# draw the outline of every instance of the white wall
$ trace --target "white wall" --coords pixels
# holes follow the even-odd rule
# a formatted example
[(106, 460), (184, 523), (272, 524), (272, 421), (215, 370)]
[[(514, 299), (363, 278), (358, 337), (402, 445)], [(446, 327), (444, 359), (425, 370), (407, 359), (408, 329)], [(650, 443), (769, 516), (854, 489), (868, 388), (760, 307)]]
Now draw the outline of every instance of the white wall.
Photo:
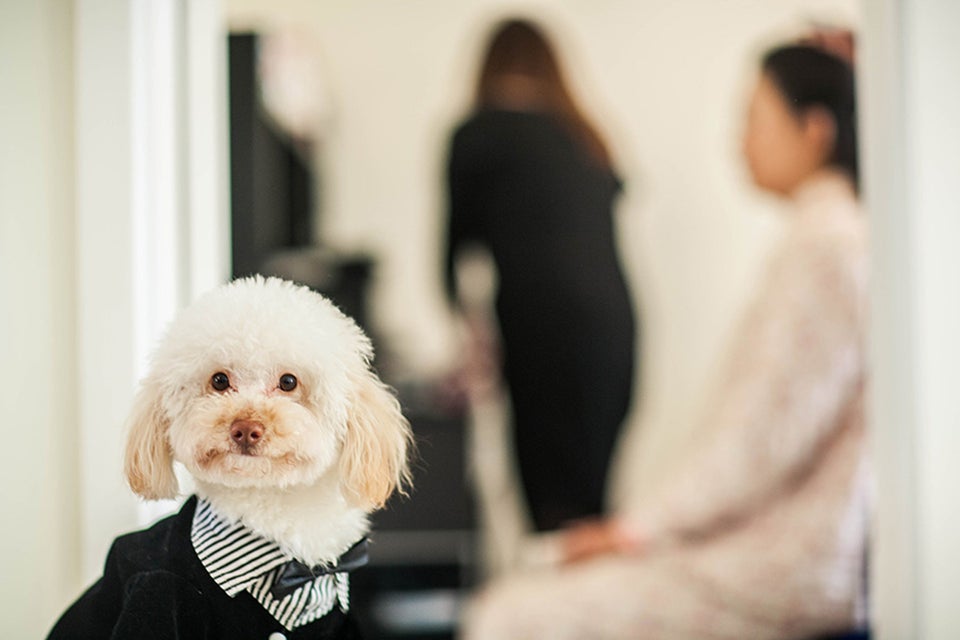
[(0, 306), (0, 412), (5, 440), (0, 468), (0, 549), (0, 637), (13, 639), (42, 637), (69, 597), (73, 597), (79, 573), (78, 503), (76, 446), (76, 358), (74, 335), (73, 241), (74, 215), (72, 5), (56, 0), (39, 0), (35, 2), (4, 3), (0, 17), (0, 141)]
[[(521, 5), (553, 30), (583, 103), (610, 138), (629, 188), (621, 204), (623, 253), (644, 311), (646, 353), (642, 353), (645, 412), (640, 460), (623, 482), (646, 487), (668, 459), (665, 453), (679, 446), (714, 361), (766, 249), (778, 230), (777, 204), (758, 195), (748, 183), (739, 155), (739, 128), (743, 117), (744, 89), (761, 48), (815, 18), (856, 23), (856, 0), (673, 0), (639, 2), (542, 0)], [(491, 21), (518, 6), (505, 2), (425, 0), (401, 3), (228, 0), (225, 4), (233, 28), (260, 28), (291, 22), (313, 34), (323, 54), (335, 111), (325, 150), (323, 227), (325, 239), (351, 248), (372, 247), (382, 258), (376, 286), (375, 317), (412, 367), (429, 373), (442, 363), (449, 347), (439, 281), (443, 202), (441, 178), (447, 133), (465, 106), (480, 49)]]

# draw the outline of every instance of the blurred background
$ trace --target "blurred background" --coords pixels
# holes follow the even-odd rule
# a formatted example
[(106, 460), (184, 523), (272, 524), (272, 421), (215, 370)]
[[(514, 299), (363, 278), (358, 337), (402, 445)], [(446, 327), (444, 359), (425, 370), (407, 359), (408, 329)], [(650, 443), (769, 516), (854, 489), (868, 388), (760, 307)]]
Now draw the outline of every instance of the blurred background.
[[(858, 29), (867, 43), (867, 128), (880, 152), (866, 163), (878, 223), (879, 273), (896, 274), (877, 296), (892, 320), (878, 320), (877, 361), (911, 365), (877, 374), (880, 388), (897, 391), (874, 406), (891, 435), (878, 446), (882, 482), (890, 485), (889, 536), (878, 597), (893, 629), (927, 629), (926, 638), (960, 621), (940, 604), (958, 579), (936, 568), (958, 553), (945, 543), (956, 522), (939, 508), (952, 499), (948, 451), (959, 451), (948, 427), (958, 415), (943, 379), (946, 353), (959, 354), (948, 323), (960, 313), (941, 293), (955, 283), (946, 230), (957, 231), (955, 179), (960, 135), (943, 114), (958, 106), (956, 76), (934, 71), (936, 59), (956, 71), (960, 52), (943, 29), (960, 24), (956, 10), (932, 0), (862, 3), (856, 0), (542, 0), (516, 5), (499, 1), (91, 0), (0, 2), (1, 157), (0, 164), (0, 361), (6, 363), (0, 382), (8, 439), (2, 487), (3, 543), (0, 637), (41, 637), (66, 605), (99, 574), (110, 540), (169, 511), (173, 505), (139, 505), (120, 479), (122, 424), (150, 346), (176, 310), (213, 285), (257, 270), (292, 277), (329, 295), (373, 335), (383, 378), (397, 388), (419, 440), (422, 458), (411, 499), (395, 502), (375, 519), (377, 542), (370, 569), (354, 578), (355, 605), (372, 637), (451, 637), (461, 597), (483, 578), (517, 562), (529, 527), (506, 445), (504, 408), (496, 402), (471, 410), (444, 392), (458, 356), (457, 326), (443, 296), (444, 166), (450, 130), (466, 112), (484, 37), (493, 21), (513, 13), (533, 17), (551, 31), (574, 90), (608, 141), (627, 188), (616, 206), (619, 249), (643, 326), (635, 402), (617, 453), (610, 503), (627, 504), (663, 475), (690, 439), (694, 413), (763, 259), (779, 234), (778, 203), (751, 187), (739, 148), (747, 90), (758, 54), (768, 46), (824, 22)], [(912, 584), (903, 599), (885, 595), (883, 575)], [(931, 214), (890, 225), (883, 214), (906, 207)], [(906, 156), (933, 172), (906, 171)]]

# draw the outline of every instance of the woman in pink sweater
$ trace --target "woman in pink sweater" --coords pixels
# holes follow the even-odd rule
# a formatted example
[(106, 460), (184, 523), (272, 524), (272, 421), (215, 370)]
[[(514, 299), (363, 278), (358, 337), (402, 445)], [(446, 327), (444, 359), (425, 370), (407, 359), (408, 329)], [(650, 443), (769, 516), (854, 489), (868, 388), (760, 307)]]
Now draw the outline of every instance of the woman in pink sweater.
[(819, 46), (797, 45), (775, 49), (765, 56), (750, 103), (744, 152), (756, 186), (789, 199), (794, 206), (787, 231), (729, 353), (720, 387), (706, 407), (699, 443), (657, 494), (629, 514), (569, 530), (556, 539), (561, 566), (496, 582), (473, 602), (465, 618), (464, 636), (470, 640), (541, 639), (809, 639), (866, 627), (864, 568), (868, 524), (869, 476), (865, 458), (864, 387), (868, 265), (867, 228), (857, 202), (857, 169), (853, 73), (849, 62)]

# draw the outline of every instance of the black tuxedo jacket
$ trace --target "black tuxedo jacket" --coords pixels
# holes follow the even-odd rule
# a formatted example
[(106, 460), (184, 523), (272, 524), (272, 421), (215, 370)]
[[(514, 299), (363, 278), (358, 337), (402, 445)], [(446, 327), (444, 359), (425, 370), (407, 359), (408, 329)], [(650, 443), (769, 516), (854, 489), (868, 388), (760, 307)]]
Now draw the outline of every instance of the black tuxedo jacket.
[(286, 630), (247, 591), (230, 598), (208, 574), (193, 549), (190, 533), (197, 500), (195, 496), (188, 499), (178, 514), (162, 520), (149, 529), (121, 536), (114, 541), (106, 562), (103, 576), (65, 612), (48, 636), (48, 640), (239, 640), (246, 639), (267, 640), (270, 634), (278, 632), (289, 640), (358, 640), (360, 636), (353, 620), (336, 607), (324, 617), (291, 631)]

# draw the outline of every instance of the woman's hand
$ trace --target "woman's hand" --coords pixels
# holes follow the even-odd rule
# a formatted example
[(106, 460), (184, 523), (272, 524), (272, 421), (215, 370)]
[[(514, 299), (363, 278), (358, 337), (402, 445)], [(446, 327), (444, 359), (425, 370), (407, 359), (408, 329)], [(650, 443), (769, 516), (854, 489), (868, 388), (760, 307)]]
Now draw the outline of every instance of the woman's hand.
[(561, 542), (563, 563), (570, 564), (579, 562), (603, 555), (620, 554), (636, 555), (644, 552), (647, 546), (644, 536), (638, 526), (618, 518), (610, 518), (586, 521), (572, 526), (562, 534)]
[(497, 394), (500, 385), (501, 353), (498, 334), (494, 320), (487, 314), (481, 311), (467, 309), (459, 318), (460, 358), (456, 364), (440, 382), (438, 389), (438, 401), (448, 408), (463, 410), (473, 401), (481, 401)]
[(483, 313), (473, 311), (465, 315), (466, 334), (464, 360), (460, 374), (463, 387), (470, 398), (483, 398), (495, 393), (500, 381), (501, 356), (498, 336), (494, 319)]

